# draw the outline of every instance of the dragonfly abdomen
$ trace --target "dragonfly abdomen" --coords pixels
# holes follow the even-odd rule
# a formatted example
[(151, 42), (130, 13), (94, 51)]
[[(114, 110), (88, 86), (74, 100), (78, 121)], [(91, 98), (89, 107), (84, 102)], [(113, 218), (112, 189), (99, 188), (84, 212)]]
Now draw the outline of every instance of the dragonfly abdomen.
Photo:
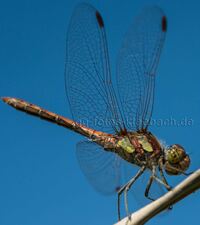
[(18, 110), (25, 112), (34, 116), (40, 117), (42, 119), (47, 120), (51, 122), (55, 123), (62, 126), (68, 126), (66, 127), (71, 128), (75, 127), (75, 122), (71, 121), (56, 114), (46, 110), (38, 106), (20, 99), (7, 97), (2, 98), (2, 99), (4, 102)]
[(8, 97), (1, 98), (4, 102), (18, 110), (22, 111), (34, 116), (39, 117), (42, 119), (52, 122), (69, 129), (86, 137), (93, 140), (102, 146), (107, 143), (107, 147), (109, 143), (109, 148), (113, 147), (116, 140), (114, 136), (100, 131), (97, 131), (93, 129), (87, 127), (74, 121), (59, 115), (44, 109), (38, 106), (20, 99)]

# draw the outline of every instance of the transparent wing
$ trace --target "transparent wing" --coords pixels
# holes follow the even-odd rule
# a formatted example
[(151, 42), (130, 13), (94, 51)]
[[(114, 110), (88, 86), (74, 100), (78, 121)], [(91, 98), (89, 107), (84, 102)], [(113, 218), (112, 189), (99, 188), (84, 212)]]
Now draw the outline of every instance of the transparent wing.
[(94, 129), (112, 133), (120, 131), (121, 127), (120, 122), (121, 124), (120, 114), (111, 80), (109, 60), (106, 37), (103, 19), (98, 11), (90, 5), (82, 3), (75, 10), (71, 19), (68, 32), (67, 41), (66, 75), (66, 90), (71, 110), (73, 117), (76, 121), (86, 125)]
[(120, 99), (122, 107), (123, 116), (127, 129), (136, 130), (147, 128), (148, 125), (151, 118), (153, 106), (154, 97), (155, 75), (165, 37), (167, 25), (166, 17), (161, 9), (157, 7), (150, 7), (143, 10), (141, 14), (136, 19), (126, 35), (119, 53), (117, 64), (117, 82)]
[(84, 142), (79, 142), (77, 145), (77, 156), (81, 169), (91, 185), (99, 192), (100, 192), (107, 195), (112, 194), (116, 192), (120, 186), (121, 180), (121, 159), (114, 153), (105, 151), (103, 148), (96, 144), (92, 142), (88, 141), (82, 141)]
[[(76, 154), (80, 167), (88, 181), (93, 186), (95, 190), (105, 195), (109, 195), (115, 193), (135, 175), (140, 168), (120, 158), (117, 154), (110, 152), (105, 151), (103, 148), (93, 142), (88, 141), (84, 141), (77, 144)], [(134, 184), (129, 191), (133, 194), (134, 199), (140, 206), (146, 204), (150, 201), (145, 198), (144, 194), (150, 175), (150, 171), (146, 171)], [(156, 199), (161, 196), (164, 192), (163, 188), (160, 184), (155, 181), (152, 186), (150, 192), (150, 196)]]

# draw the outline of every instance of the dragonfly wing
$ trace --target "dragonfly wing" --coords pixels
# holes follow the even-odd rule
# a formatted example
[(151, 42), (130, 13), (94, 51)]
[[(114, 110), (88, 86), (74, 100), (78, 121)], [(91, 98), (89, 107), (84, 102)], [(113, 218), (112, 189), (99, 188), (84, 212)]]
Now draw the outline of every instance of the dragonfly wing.
[(120, 186), (121, 178), (121, 172), (120, 174), (121, 166), (121, 159), (114, 153), (110, 152), (106, 152), (103, 148), (96, 144), (92, 142), (88, 141), (82, 141), (84, 142), (79, 142), (77, 145), (77, 156), (81, 169), (91, 185), (93, 186), (95, 190), (102, 193), (107, 195), (112, 194), (116, 192)]
[[(77, 157), (80, 167), (88, 181), (93, 187), (97, 191), (105, 195), (109, 195), (115, 193), (135, 175), (140, 168), (120, 158), (117, 154), (110, 152), (105, 151), (102, 147), (93, 142), (89, 141), (82, 141), (77, 144), (76, 153)], [(145, 171), (143, 175), (136, 181), (130, 190), (132, 193), (134, 198), (139, 205), (144, 205), (150, 201), (144, 197), (145, 190), (150, 176), (150, 171)], [(156, 199), (165, 193), (163, 187), (157, 182), (155, 180), (150, 191), (150, 196)]]
[(132, 130), (137, 130), (147, 128), (148, 125), (151, 118), (153, 106), (154, 98), (155, 75), (165, 37), (167, 26), (166, 18), (162, 10), (157, 7), (150, 7), (144, 9), (140, 15), (136, 19), (126, 35), (119, 53), (117, 64), (117, 83), (123, 115), (126, 127)]
[(73, 117), (76, 121), (86, 125), (94, 129), (113, 133), (120, 130), (120, 116), (117, 105), (117, 102), (111, 80), (109, 60), (106, 37), (103, 19), (98, 11), (93, 7), (82, 2), (75, 10), (71, 19), (68, 32), (67, 41), (66, 73), (66, 90), (71, 110)]

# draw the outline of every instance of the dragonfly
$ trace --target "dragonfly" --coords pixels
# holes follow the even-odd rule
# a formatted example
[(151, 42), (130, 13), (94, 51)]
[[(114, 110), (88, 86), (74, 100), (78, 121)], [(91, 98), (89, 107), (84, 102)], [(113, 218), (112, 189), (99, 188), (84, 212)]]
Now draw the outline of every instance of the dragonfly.
[[(159, 139), (148, 130), (153, 110), (156, 72), (167, 30), (167, 19), (163, 11), (159, 7), (153, 6), (145, 8), (135, 19), (125, 36), (117, 60), (115, 83), (118, 87), (116, 92), (111, 75), (107, 40), (104, 21), (99, 11), (89, 4), (83, 3), (76, 7), (71, 18), (67, 34), (66, 51), (65, 88), (73, 119), (69, 119), (17, 98), (3, 97), (3, 101), (14, 108), (64, 127), (69, 129), (87, 138), (88, 139), (77, 143), (76, 152), (82, 171), (95, 189), (105, 194), (117, 193), (118, 220), (121, 220), (121, 197), (124, 193), (125, 210), (129, 216), (128, 201), (128, 192), (136, 181), (143, 176), (145, 171), (150, 171), (144, 194), (147, 199), (154, 200), (150, 194), (153, 182), (157, 182), (167, 191), (171, 190), (171, 186), (167, 183), (166, 175), (178, 175), (185, 174), (190, 164), (190, 157), (179, 143), (168, 146), (163, 145)], [(120, 180), (121, 172), (120, 166), (123, 162), (138, 167), (136, 174), (123, 185)]]

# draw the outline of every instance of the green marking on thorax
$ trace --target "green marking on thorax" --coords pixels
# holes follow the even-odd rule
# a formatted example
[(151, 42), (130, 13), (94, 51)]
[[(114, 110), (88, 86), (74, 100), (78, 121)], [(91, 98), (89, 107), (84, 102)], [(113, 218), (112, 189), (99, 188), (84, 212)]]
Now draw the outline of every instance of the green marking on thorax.
[(124, 138), (118, 141), (117, 146), (122, 148), (129, 153), (133, 153), (135, 150), (134, 146), (131, 144), (128, 137), (124, 137)]
[(149, 142), (146, 136), (142, 135), (140, 136), (138, 136), (138, 141), (142, 146), (145, 151), (149, 152), (153, 152), (153, 150), (152, 146)]
[[(135, 152), (135, 148), (134, 147), (130, 142), (129, 138), (125, 136), (124, 138), (118, 141), (117, 146), (123, 148), (126, 152), (131, 153)], [(153, 149), (146, 136), (144, 135), (138, 135), (137, 138), (138, 142), (141, 144), (143, 149), (148, 152), (153, 152)]]

